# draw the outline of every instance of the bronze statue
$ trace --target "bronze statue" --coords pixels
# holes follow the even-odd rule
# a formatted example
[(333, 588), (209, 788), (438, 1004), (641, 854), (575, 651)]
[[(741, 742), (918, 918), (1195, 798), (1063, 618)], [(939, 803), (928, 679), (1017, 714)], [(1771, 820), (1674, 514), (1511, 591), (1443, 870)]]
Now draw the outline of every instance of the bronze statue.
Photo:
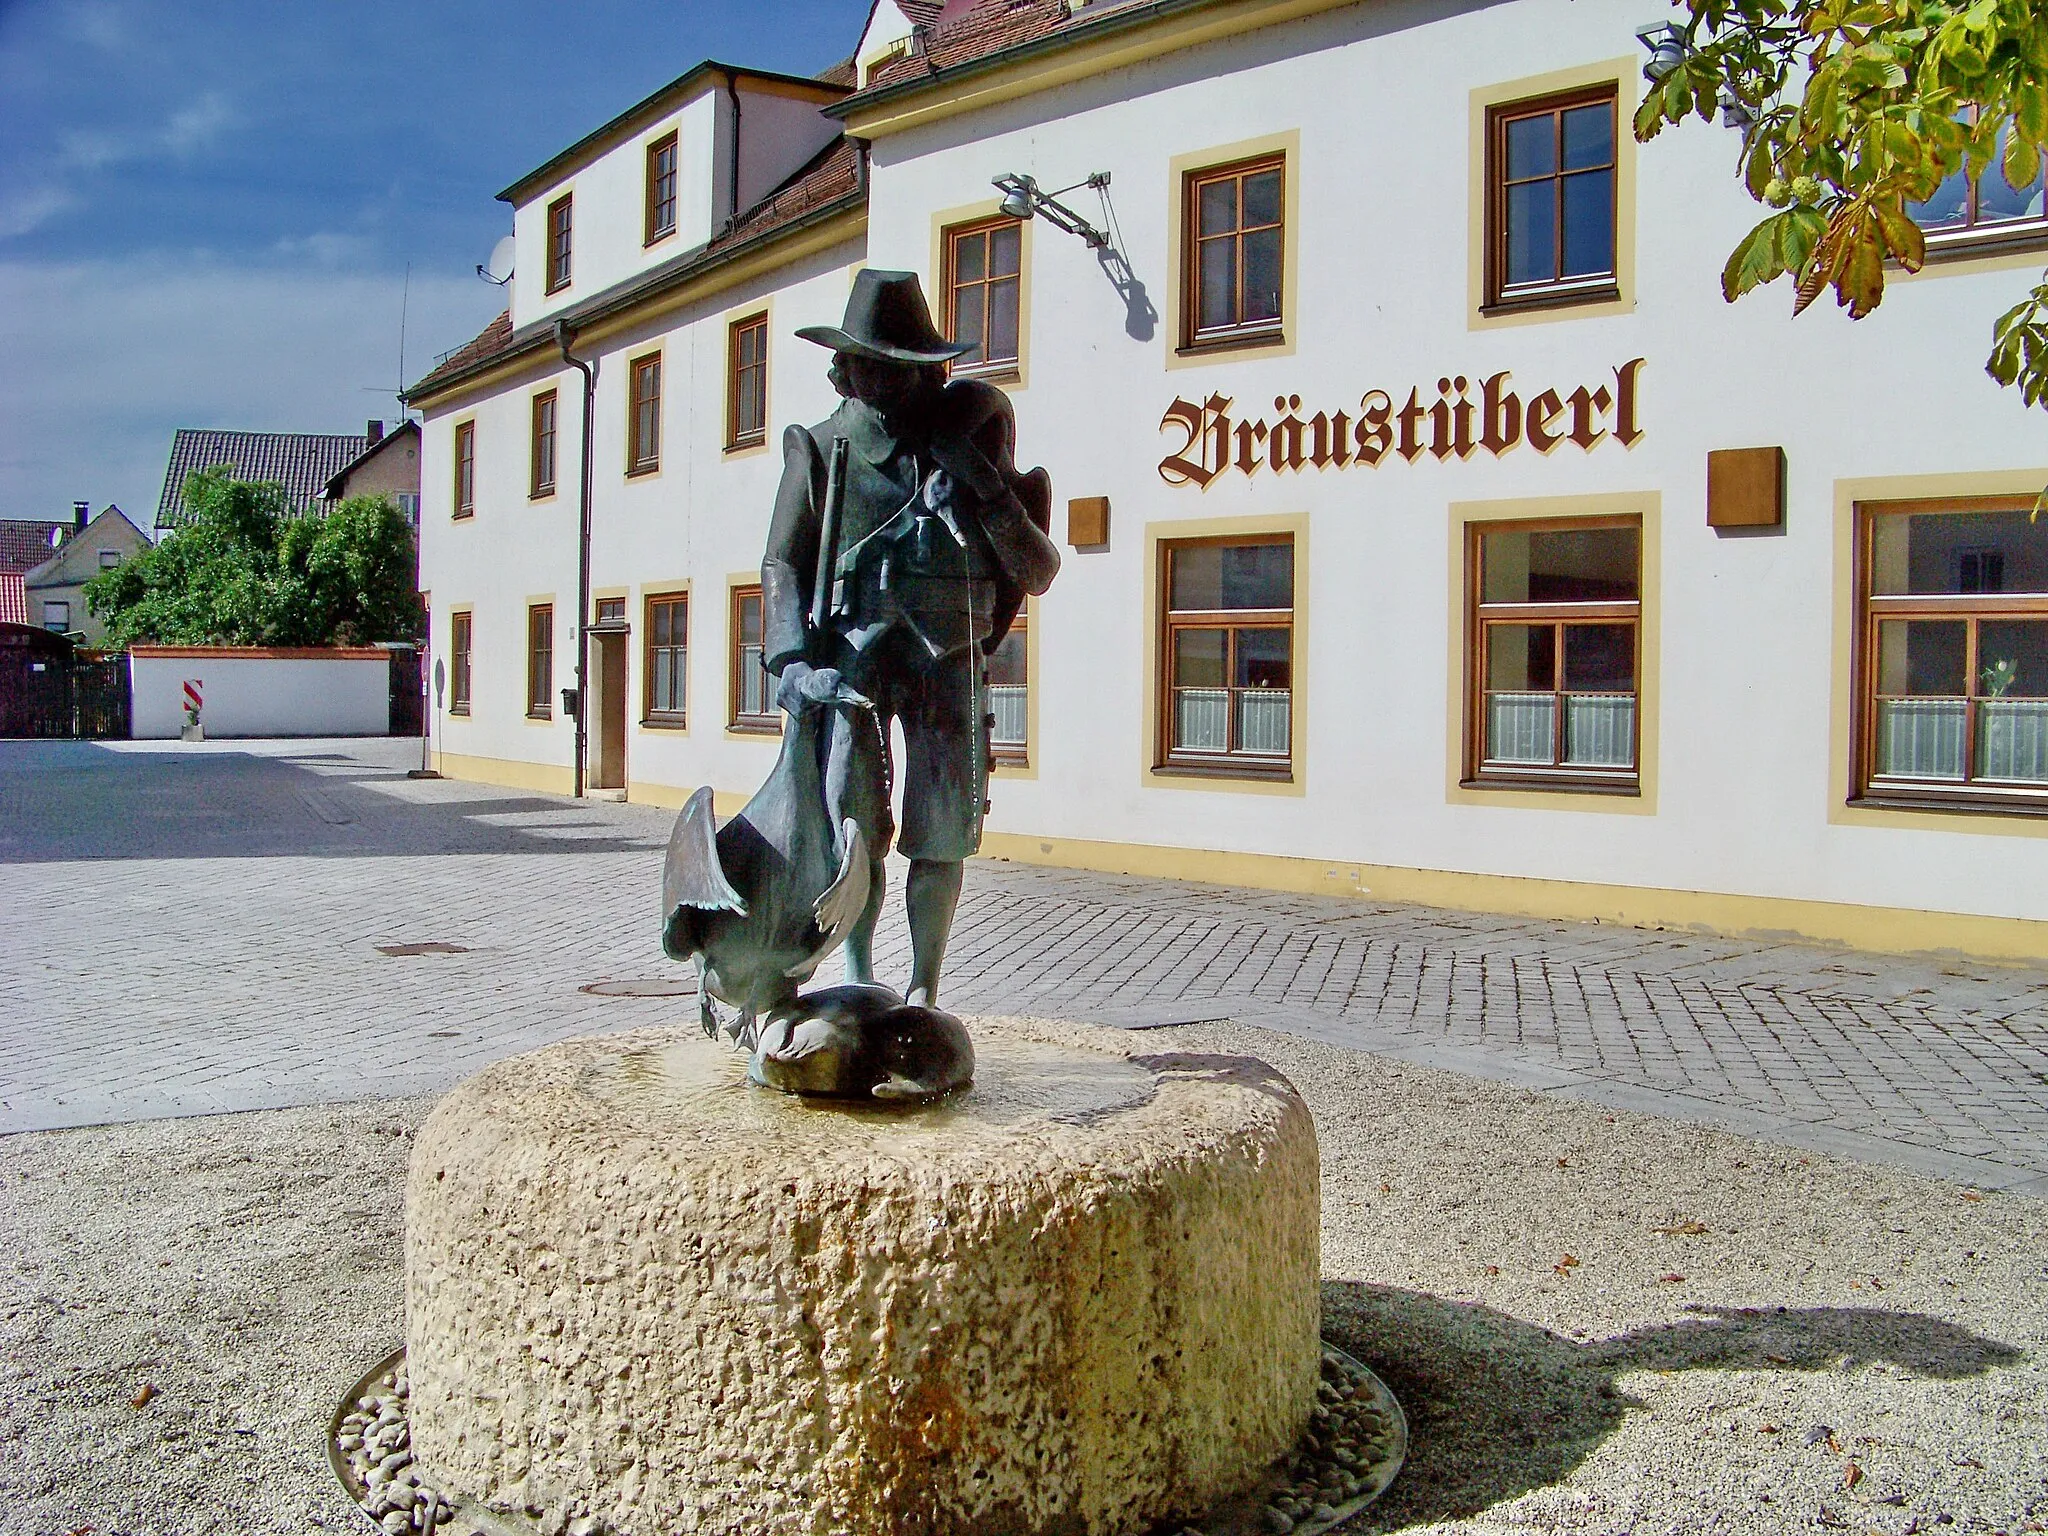
[[(755, 1053), (753, 1077), (795, 1091), (917, 1099), (961, 1085), (971, 1077), (972, 1048), (957, 1021), (937, 1011), (940, 976), (966, 858), (979, 847), (990, 756), (985, 664), (1029, 594), (1046, 591), (1059, 565), (1050, 530), (1050, 482), (1042, 468), (1021, 475), (1014, 465), (1014, 421), (1006, 396), (986, 382), (946, 379), (947, 363), (968, 349), (937, 334), (914, 274), (867, 270), (858, 273), (842, 327), (803, 327), (797, 335), (834, 349), (831, 378), (846, 400), (825, 423), (784, 433), (784, 469), (763, 564), (764, 658), (786, 717), (782, 754), (768, 782), (738, 818), (713, 836), (708, 789), (695, 795), (673, 834), (664, 885), (665, 946), (675, 958), (698, 957), (705, 1027), (713, 1030), (712, 996), (741, 1010), (734, 1034)], [(896, 834), (890, 723), (900, 723), (906, 743), (901, 840), (911, 866), (906, 896), (913, 964), (904, 999), (875, 984), (871, 943), (885, 893), (885, 858)], [(798, 990), (832, 946), (843, 941), (848, 985), (810, 1009)]]

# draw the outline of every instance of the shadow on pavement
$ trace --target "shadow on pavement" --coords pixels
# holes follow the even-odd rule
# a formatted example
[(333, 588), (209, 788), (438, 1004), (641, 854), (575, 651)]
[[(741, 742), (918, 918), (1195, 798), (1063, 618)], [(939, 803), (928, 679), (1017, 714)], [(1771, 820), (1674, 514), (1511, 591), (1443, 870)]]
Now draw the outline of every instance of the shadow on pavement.
[(1702, 1309), (1678, 1322), (1645, 1325), (1615, 1338), (1578, 1342), (1485, 1306), (1389, 1287), (1337, 1280), (1323, 1286), (1325, 1330), (1338, 1344), (1376, 1370), (1400, 1400), (1411, 1421), (1410, 1460), (1387, 1494), (1357, 1530), (1386, 1530), (1461, 1518), (1567, 1479), (1638, 1404), (1619, 1390), (1616, 1379), (1631, 1371), (1702, 1368), (1812, 1371), (1884, 1361), (1923, 1377), (1952, 1381), (2020, 1363), (2025, 1352), (1932, 1316), (1870, 1309)]
[(7, 743), (0, 756), (0, 863), (133, 859), (311, 857), (395, 857), (450, 854), (656, 853), (665, 841), (669, 814), (647, 807), (607, 806), (452, 781), (407, 781), (404, 769), (338, 752), (112, 751), (87, 743)]

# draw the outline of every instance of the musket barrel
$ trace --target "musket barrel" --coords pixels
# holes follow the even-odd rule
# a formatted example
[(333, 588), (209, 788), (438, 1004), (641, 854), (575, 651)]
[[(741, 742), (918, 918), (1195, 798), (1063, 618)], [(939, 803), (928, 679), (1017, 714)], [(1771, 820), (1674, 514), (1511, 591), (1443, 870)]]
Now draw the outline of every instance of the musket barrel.
[(846, 482), (849, 442), (843, 436), (834, 442), (829, 467), (821, 523), (817, 566), (812, 595), (810, 626), (814, 637), (822, 636), (831, 610), (833, 589), (836, 579), (837, 549)]

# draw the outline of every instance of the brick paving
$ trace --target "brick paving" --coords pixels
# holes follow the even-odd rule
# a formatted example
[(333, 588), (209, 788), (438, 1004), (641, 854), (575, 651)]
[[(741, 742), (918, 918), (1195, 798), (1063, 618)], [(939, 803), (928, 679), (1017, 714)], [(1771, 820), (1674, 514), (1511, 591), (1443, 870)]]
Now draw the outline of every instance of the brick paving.
[[(489, 1060), (557, 1038), (691, 1017), (689, 997), (592, 994), (591, 984), (687, 983), (656, 945), (659, 865), (671, 813), (406, 776), (409, 742), (0, 744), (0, 858), (8, 901), (0, 942), (0, 1132), (437, 1090)], [(971, 868), (949, 967), (949, 1004), (964, 1011), (1038, 1011), (1144, 1027), (1232, 1016), (1362, 1050), (2004, 1188), (2048, 1195), (2048, 969), (1480, 914), (980, 862)], [(900, 925), (878, 947), (885, 973), (907, 968)], [(424, 943), (457, 952), (389, 955), (378, 948)]]

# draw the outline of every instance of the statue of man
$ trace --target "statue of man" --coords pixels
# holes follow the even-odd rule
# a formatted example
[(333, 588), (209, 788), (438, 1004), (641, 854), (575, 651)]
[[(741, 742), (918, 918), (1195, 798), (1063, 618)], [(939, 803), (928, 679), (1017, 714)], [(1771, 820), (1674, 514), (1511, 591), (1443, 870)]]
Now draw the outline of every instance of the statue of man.
[[(825, 422), (783, 435), (784, 467), (763, 564), (765, 666), (777, 678), (776, 703), (788, 713), (830, 705), (844, 684), (875, 703), (874, 715), (835, 709), (826, 797), (860, 824), (872, 861), (869, 901), (844, 944), (848, 981), (872, 982), (872, 939), (884, 896), (884, 860), (896, 831), (890, 800), (895, 776), (890, 725), (900, 723), (906, 747), (900, 846), (911, 862), (906, 899), (913, 954), (907, 1002), (936, 1008), (941, 968), (962, 881), (962, 862), (979, 848), (990, 760), (985, 658), (1006, 633), (1026, 595), (1046, 591), (1060, 560), (1050, 536), (1050, 483), (1042, 469), (1020, 475), (1014, 465), (1014, 419), (1007, 398), (991, 384), (947, 378), (947, 363), (969, 349), (937, 333), (915, 274), (868, 269), (858, 272), (841, 327), (802, 327), (798, 336), (833, 349), (832, 380), (846, 400)], [(847, 443), (833, 583), (823, 626), (811, 622), (833, 447)]]

